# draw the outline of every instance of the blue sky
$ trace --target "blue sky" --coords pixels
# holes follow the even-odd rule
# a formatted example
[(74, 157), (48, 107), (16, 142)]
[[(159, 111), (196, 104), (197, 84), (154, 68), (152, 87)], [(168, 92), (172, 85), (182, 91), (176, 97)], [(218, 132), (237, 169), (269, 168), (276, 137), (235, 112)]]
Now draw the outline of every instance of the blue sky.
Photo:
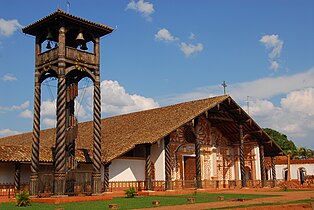
[[(314, 122), (314, 1), (307, 0), (293, 1), (284, 0), (270, 1), (253, 1), (249, 0), (229, 1), (222, 0), (218, 1), (187, 0), (173, 1), (136, 0), (132, 1), (70, 0), (69, 13), (83, 18), (110, 26), (116, 30), (101, 40), (102, 117), (110, 116), (223, 94), (221, 83), (226, 80), (228, 93), (263, 127), (270, 127), (284, 133), (298, 145), (314, 149), (313, 133)], [(0, 12), (0, 137), (32, 130), (33, 91), (34, 83), (34, 38), (22, 33), (20, 28), (28, 25), (53, 12), (58, 8), (67, 11), (67, 0), (48, 0), (44, 1), (34, 0), (23, 1), (15, 0), (1, 0)], [(55, 113), (56, 81), (47, 81), (48, 86), (43, 84), (42, 113), (42, 128), (55, 127)], [(92, 90), (89, 86), (91, 82), (83, 80), (80, 84), (80, 96), (76, 104), (77, 115), (80, 121), (91, 120), (91, 104)], [(249, 99), (249, 110), (247, 110), (247, 99)]]

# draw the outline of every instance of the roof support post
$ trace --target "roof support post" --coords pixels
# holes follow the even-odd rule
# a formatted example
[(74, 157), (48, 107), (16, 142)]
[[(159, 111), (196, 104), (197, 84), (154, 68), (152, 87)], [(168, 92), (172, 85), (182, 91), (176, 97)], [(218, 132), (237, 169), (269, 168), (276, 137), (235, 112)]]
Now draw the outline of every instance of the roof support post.
[(57, 110), (57, 121), (56, 136), (55, 159), (55, 164), (54, 187), (54, 195), (64, 195), (65, 191), (65, 187), (66, 157), (66, 91), (67, 87), (65, 73), (65, 66), (66, 68), (65, 59), (65, 27), (61, 26), (59, 30), (59, 35), (58, 39), (59, 43), (58, 54), (58, 87)]
[(104, 177), (103, 184), (104, 192), (109, 192), (109, 167), (111, 164), (111, 162), (107, 163), (104, 165)]
[(151, 145), (149, 144), (148, 143), (145, 147), (146, 154), (145, 171), (145, 190), (152, 190), (152, 174), (151, 151)]
[(196, 138), (195, 143), (195, 154), (196, 160), (195, 158), (196, 164), (196, 181), (195, 186), (197, 189), (201, 189), (202, 188), (201, 171), (201, 166), (200, 153), (201, 153), (200, 149), (201, 145), (199, 137), (199, 133), (196, 131), (199, 129), (196, 129), (198, 125), (199, 121), (199, 119), (197, 118), (195, 118), (194, 130), (198, 133), (195, 133)]
[(244, 151), (244, 144), (243, 129), (243, 125), (241, 124), (239, 125), (240, 129), (240, 164), (241, 174), (241, 178), (242, 188), (243, 188), (247, 187), (247, 183), (246, 176), (245, 168)]
[(93, 193), (96, 194), (100, 194), (101, 192), (101, 160), (101, 109), (101, 100), (99, 76), (96, 77), (97, 81), (94, 82), (94, 131), (93, 152), (93, 165), (94, 169), (93, 174)]
[(260, 159), (261, 175), (261, 185), (262, 187), (266, 187), (266, 173), (265, 169), (264, 154), (264, 146), (262, 145), (260, 145)]
[(35, 196), (37, 195), (38, 191), (38, 182), (39, 162), (39, 153), (40, 133), (40, 119), (41, 99), (41, 84), (39, 81), (39, 75), (37, 71), (36, 74), (36, 78), (34, 96), (34, 107), (33, 128), (32, 145), (31, 162), (31, 166), (30, 187), (30, 195)]
[(20, 188), (20, 184), (21, 168), (21, 164), (20, 162), (16, 162), (15, 165), (14, 181), (14, 186), (15, 194), (17, 194), (19, 192)]
[(166, 183), (165, 184), (165, 188), (166, 190), (170, 190), (172, 189), (171, 182), (171, 164), (170, 147), (170, 136), (168, 135), (164, 138), (165, 158), (165, 179)]
[(275, 163), (275, 158), (273, 155), (271, 158), (271, 162), (272, 176), (272, 187), (276, 187), (276, 175), (275, 165), (274, 161)]
[(196, 185), (195, 185), (197, 189), (201, 189), (202, 187), (201, 173), (201, 169), (200, 152), (200, 142), (198, 138), (197, 137), (195, 144), (195, 154), (196, 160), (195, 158), (196, 164)]

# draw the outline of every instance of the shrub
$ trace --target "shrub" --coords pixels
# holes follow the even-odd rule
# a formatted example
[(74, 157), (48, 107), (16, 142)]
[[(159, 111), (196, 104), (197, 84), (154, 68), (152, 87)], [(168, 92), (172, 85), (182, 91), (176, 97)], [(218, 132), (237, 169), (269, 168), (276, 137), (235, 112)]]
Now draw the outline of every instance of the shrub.
[(283, 189), (283, 191), (288, 191), (288, 186), (284, 186)]
[(29, 206), (31, 202), (30, 195), (25, 191), (23, 191), (21, 192), (16, 195), (17, 205), (18, 207), (25, 206)]
[(134, 198), (135, 196), (136, 194), (137, 196), (137, 193), (135, 189), (133, 188), (135, 187), (131, 187), (126, 190), (125, 191), (126, 196), (129, 198)]

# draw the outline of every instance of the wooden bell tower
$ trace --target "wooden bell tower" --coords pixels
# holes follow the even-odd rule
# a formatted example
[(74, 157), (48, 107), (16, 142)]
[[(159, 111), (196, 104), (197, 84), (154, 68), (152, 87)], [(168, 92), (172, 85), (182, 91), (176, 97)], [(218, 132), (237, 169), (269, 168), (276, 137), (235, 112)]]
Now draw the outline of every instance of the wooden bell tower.
[[(34, 103), (33, 134), (32, 142), (31, 165), (30, 190), (31, 195), (38, 195), (40, 185), (38, 176), (40, 159), (40, 118), (41, 96), (41, 85), (44, 80), (48, 78), (53, 77), (58, 79), (57, 102), (57, 123), (54, 156), (54, 171), (53, 192), (56, 196), (65, 194), (66, 182), (66, 175), (68, 171), (75, 166), (75, 140), (77, 136), (77, 121), (74, 115), (74, 101), (78, 93), (78, 83), (82, 78), (87, 77), (93, 81), (94, 85), (93, 120), (94, 124), (93, 131), (93, 164), (92, 183), (93, 193), (98, 195), (101, 191), (101, 116), (100, 81), (100, 37), (110, 33), (114, 30), (107, 26), (95, 23), (67, 13), (61, 10), (57, 11), (24, 28), (22, 32), (32, 35), (36, 37), (35, 58), (35, 80)], [(88, 50), (87, 46), (91, 46), (92, 51)], [(47, 50), (43, 51), (44, 43)]]

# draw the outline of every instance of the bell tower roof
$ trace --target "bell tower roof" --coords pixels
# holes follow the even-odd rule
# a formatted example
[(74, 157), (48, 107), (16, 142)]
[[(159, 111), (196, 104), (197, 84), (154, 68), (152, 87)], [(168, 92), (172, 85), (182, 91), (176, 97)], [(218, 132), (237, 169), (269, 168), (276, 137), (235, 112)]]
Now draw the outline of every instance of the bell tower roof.
[(99, 37), (103, 36), (112, 32), (113, 30), (111, 27), (101, 24), (96, 23), (67, 13), (65, 11), (58, 9), (58, 10), (43, 18), (27, 26), (22, 29), (24, 33), (29, 34), (35, 36), (37, 36), (43, 32), (41, 31), (47, 28), (52, 28), (60, 25), (60, 23), (67, 25), (76, 26), (80, 28), (84, 28), (88, 30), (92, 33), (95, 35), (93, 36)]

